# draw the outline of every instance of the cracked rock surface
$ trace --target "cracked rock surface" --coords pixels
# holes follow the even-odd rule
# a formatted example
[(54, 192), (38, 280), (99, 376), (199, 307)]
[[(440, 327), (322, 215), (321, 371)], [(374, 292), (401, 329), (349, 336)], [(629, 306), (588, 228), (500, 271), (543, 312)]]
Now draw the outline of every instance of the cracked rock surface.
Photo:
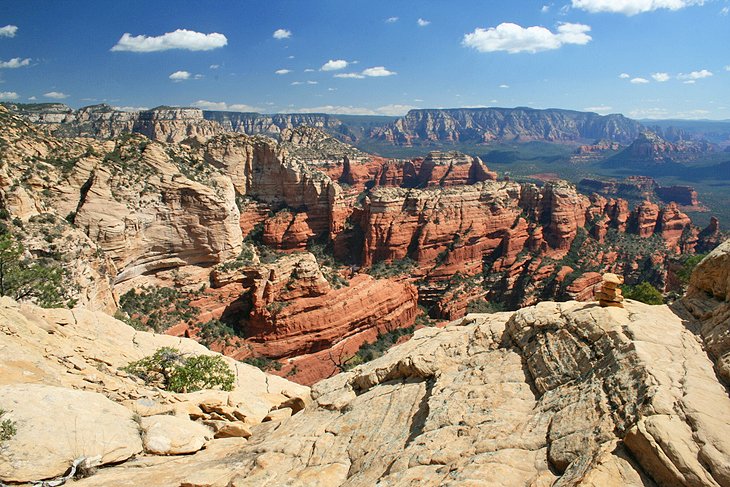
[[(236, 486), (320, 485), (324, 486), (487, 485), (647, 485), (730, 486), (730, 399), (698, 337), (667, 306), (650, 306), (627, 299), (626, 308), (600, 308), (596, 303), (544, 303), (512, 313), (472, 315), (443, 329), (426, 328), (379, 359), (314, 385), (314, 404), (281, 423), (264, 423), (252, 428), (253, 435), (243, 447), (198, 453), (205, 469), (217, 472), (205, 485)], [(80, 485), (198, 485), (202, 475), (193, 465), (178, 460), (141, 469), (132, 461), (82, 481)]]

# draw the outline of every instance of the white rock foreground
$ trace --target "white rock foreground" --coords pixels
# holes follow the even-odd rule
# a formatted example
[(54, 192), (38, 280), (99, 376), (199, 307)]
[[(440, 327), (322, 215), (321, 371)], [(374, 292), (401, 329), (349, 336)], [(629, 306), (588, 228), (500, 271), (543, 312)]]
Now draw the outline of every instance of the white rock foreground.
[[(266, 486), (547, 485), (627, 486), (636, 485), (730, 486), (730, 398), (721, 372), (728, 349), (719, 346), (728, 335), (729, 322), (707, 325), (679, 309), (684, 320), (666, 306), (651, 306), (627, 300), (625, 308), (600, 308), (597, 303), (544, 303), (512, 313), (472, 315), (444, 329), (426, 328), (379, 359), (314, 385), (314, 402), (282, 422), (250, 423), (251, 437), (214, 440), (193, 456), (138, 456), (73, 484), (83, 486)], [(104, 386), (82, 378), (101, 373), (96, 366), (88, 370), (52, 360), (40, 361), (16, 347), (12, 355), (4, 344), (18, 342), (19, 326), (11, 332), (9, 315), (20, 311), (3, 301), (0, 383), (66, 381), (59, 386), (96, 388), (118, 401), (114, 387), (126, 378), (103, 374)], [(730, 256), (730, 241), (713, 252), (694, 275), (686, 309), (705, 309), (704, 319), (717, 320), (719, 310), (727, 309), (727, 288), (716, 283), (728, 277), (712, 264)], [(43, 342), (75, 325), (72, 319), (50, 333), (27, 318), (25, 327), (35, 326), (34, 343), (26, 333), (25, 347), (33, 343), (48, 356), (61, 357), (76, 349), (88, 349), (118, 340), (115, 355), (142, 342), (99, 334), (87, 341), (78, 333), (69, 344), (56, 337), (56, 350)], [(120, 401), (153, 417), (169, 406), (180, 415), (189, 408), (230, 411), (203, 400), (204, 392), (176, 403), (169, 397)], [(273, 414), (294, 404), (280, 390)], [(268, 400), (268, 393), (248, 396), (250, 401)], [(243, 386), (239, 368), (239, 395), (257, 383)], [(60, 428), (37, 435), (54, 437)], [(704, 284), (719, 292), (701, 293)], [(54, 375), (53, 366), (69, 372)], [(15, 448), (11, 439), (4, 448)]]

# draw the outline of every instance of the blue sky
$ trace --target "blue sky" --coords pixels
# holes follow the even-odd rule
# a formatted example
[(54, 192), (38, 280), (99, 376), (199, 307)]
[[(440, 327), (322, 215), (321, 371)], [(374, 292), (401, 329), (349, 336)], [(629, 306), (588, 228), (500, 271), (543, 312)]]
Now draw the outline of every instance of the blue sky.
[(59, 101), (75, 107), (104, 102), (120, 107), (153, 107), (162, 104), (271, 113), (301, 111), (401, 115), (411, 108), (490, 106), (554, 107), (624, 114), (637, 118), (687, 118), (730, 119), (730, 2), (726, 0), (579, 0), (549, 1), (507, 0), (444, 1), (377, 0), (199, 1), (47, 1), (25, 0), (0, 2), (0, 98), (6, 101), (31, 102)]

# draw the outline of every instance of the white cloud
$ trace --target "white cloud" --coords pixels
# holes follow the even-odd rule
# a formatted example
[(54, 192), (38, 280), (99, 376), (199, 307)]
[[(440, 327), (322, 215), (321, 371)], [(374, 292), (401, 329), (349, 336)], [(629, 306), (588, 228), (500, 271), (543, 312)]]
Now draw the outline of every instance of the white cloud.
[(339, 73), (334, 75), (335, 78), (354, 79), (362, 79), (366, 76), (356, 73)]
[(19, 97), (18, 93), (14, 92), (7, 91), (5, 92), (0, 92), (0, 100), (15, 100)]
[(644, 84), (649, 83), (649, 80), (640, 77), (636, 77), (632, 79), (631, 78), (630, 83), (635, 84)]
[(730, 7), (726, 6), (727, 7), (723, 7), (720, 11), (720, 15), (727, 16), (730, 12)]
[(730, 65), (727, 65), (724, 67), (725, 71), (729, 71), (730, 73)]
[(600, 114), (604, 114), (609, 113), (614, 108), (610, 106), (600, 105), (602, 106), (598, 106), (588, 107), (584, 108), (584, 111), (595, 112)]
[(619, 76), (620, 79), (629, 79), (630, 77), (630, 75), (626, 73), (621, 73)]
[(199, 100), (191, 104), (194, 106), (206, 110), (213, 110), (224, 111), (228, 110), (232, 111), (249, 112), (257, 112), (262, 110), (256, 107), (245, 104), (228, 104), (224, 102), (214, 102), (206, 100)]
[(644, 118), (655, 119), (667, 118), (669, 114), (668, 110), (661, 108), (643, 108), (630, 111), (628, 114), (631, 118), (640, 119)]
[(47, 98), (56, 99), (64, 99), (69, 97), (69, 95), (62, 92), (51, 91), (44, 94), (43, 96)]
[(323, 65), (320, 69), (323, 71), (333, 71), (343, 69), (347, 67), (349, 63), (344, 60), (339, 59), (337, 60), (330, 60)]
[(295, 59), (295, 56), (294, 55), (290, 55), (289, 54), (288, 59)]
[(290, 83), (293, 86), (303, 85), (305, 83), (301, 81), (294, 81)]
[(688, 80), (687, 80), (682, 83), (686, 84), (695, 84), (696, 82), (696, 80), (692, 79)]
[(306, 81), (295, 81), (290, 84), (294, 86), (303, 85), (317, 85), (318, 83), (317, 81), (313, 81), (310, 80)]
[(307, 80), (307, 84), (312, 85), (317, 85), (318, 83), (318, 81), (313, 81), (309, 80), (308, 82)]
[(14, 25), (7, 25), (1, 28), (0, 29), (0, 37), (11, 37), (9, 38), (15, 37), (16, 33), (17, 33), (18, 27)]
[(427, 26), (432, 22), (430, 21), (422, 18), (418, 18), (417, 23), (419, 27), (423, 27)]
[(369, 68), (363, 70), (361, 74), (365, 76), (372, 77), (384, 77), (394, 75), (398, 73), (389, 70), (382, 66), (377, 66)]
[(480, 52), (486, 52), (505, 51), (512, 54), (522, 52), (536, 53), (540, 51), (557, 49), (566, 44), (574, 44), (585, 45), (593, 38), (586, 33), (591, 30), (590, 26), (582, 24), (563, 23), (558, 26), (556, 33), (540, 26), (523, 27), (513, 23), (503, 23), (489, 29), (477, 28), (472, 32), (464, 35), (462, 42), (463, 46), (473, 48)]
[(178, 82), (190, 79), (191, 77), (191, 73), (187, 71), (183, 71), (181, 70), (173, 73), (169, 75), (169, 79), (175, 82)]
[(704, 69), (697, 71), (693, 71), (687, 74), (681, 73), (677, 76), (678, 79), (689, 80), (696, 80), (705, 78), (713, 76), (713, 73), (706, 69)]
[(211, 64), (208, 69), (215, 70), (220, 68), (220, 65), (218, 64)]
[(311, 72), (315, 72), (315, 69), (309, 68), (305, 69), (304, 70), (305, 73)]
[(275, 71), (275, 74), (279, 75), (283, 75), (291, 73), (292, 71), (288, 69), (280, 69)]
[(668, 73), (664, 72), (656, 72), (658, 73), (654, 73), (650, 76), (656, 81), (659, 82), (664, 82), (668, 81), (671, 77)]
[(543, 13), (547, 13), (550, 9), (550, 5), (543, 5), (541, 8), (541, 12)]
[(399, 19), (399, 17), (395, 16), (394, 17), (390, 17), (385, 20), (386, 23), (394, 23), (398, 21)]
[(284, 29), (276, 29), (273, 34), (273, 38), (278, 39), (276, 40), (281, 40), (290, 38), (292, 35), (291, 31)]
[(690, 6), (703, 4), (705, 0), (572, 0), (572, 7), (584, 10), (593, 13), (605, 12), (612, 13), (621, 13), (629, 16), (660, 9), (678, 10)]
[(173, 32), (166, 33), (157, 37), (142, 35), (134, 36), (125, 32), (116, 45), (112, 47), (111, 51), (148, 52), (164, 51), (174, 49), (181, 49), (193, 51), (206, 51), (222, 47), (227, 45), (227, 39), (225, 35), (218, 33), (214, 33), (206, 34), (184, 29), (178, 29)]
[(9, 61), (0, 61), (0, 68), (13, 69), (28, 66), (30, 65), (31, 59), (29, 58), (22, 59), (18, 57), (10, 59)]
[(33, 101), (37, 100), (37, 97), (36, 96), (32, 96), (28, 98), (29, 101)]
[(510, 87), (510, 86), (506, 84), (502, 84), (498, 86), (500, 87), (498, 88), (506, 89)]

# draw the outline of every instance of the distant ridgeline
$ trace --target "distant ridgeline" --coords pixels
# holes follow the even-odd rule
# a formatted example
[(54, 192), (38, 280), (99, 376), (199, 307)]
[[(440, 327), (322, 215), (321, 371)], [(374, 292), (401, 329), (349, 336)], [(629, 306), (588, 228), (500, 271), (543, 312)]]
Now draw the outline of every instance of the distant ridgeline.
[(730, 123), (717, 122), (710, 127), (707, 123), (679, 121), (677, 125), (660, 124), (644, 125), (620, 114), (600, 115), (596, 113), (557, 109), (499, 108), (415, 109), (400, 117), (357, 115), (335, 115), (320, 113), (263, 114), (251, 112), (213, 111), (191, 108), (162, 106), (142, 111), (120, 111), (106, 104), (94, 105), (75, 110), (61, 103), (26, 104), (4, 103), (7, 108), (46, 128), (53, 136), (85, 136), (108, 138), (130, 132), (141, 133), (153, 139), (176, 143), (190, 136), (210, 136), (225, 132), (266, 135), (276, 137), (285, 129), (304, 125), (321, 129), (348, 143), (369, 142), (398, 146), (434, 146), (458, 143), (543, 142), (578, 144), (603, 141), (632, 147), (624, 160), (647, 156), (656, 148), (665, 155), (687, 152), (702, 152), (712, 149), (712, 144), (730, 140)]

